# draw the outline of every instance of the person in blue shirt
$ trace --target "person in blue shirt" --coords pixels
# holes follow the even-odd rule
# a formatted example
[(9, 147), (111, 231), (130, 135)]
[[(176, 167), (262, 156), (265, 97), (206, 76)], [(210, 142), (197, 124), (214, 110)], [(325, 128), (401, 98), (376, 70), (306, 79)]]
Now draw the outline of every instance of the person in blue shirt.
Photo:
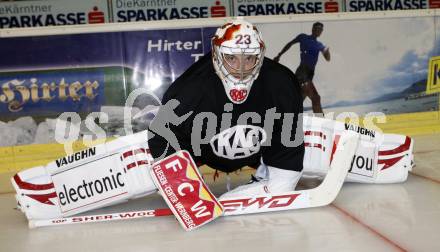
[(323, 31), (323, 24), (319, 22), (314, 22), (312, 29), (312, 34), (309, 35), (302, 33), (297, 36), (291, 41), (285, 45), (278, 55), (273, 59), (278, 63), (280, 58), (293, 44), (300, 43), (300, 64), (295, 73), (301, 86), (303, 98), (309, 97), (312, 102), (312, 108), (314, 113), (323, 113), (320, 96), (313, 82), (313, 78), (320, 51), (326, 60), (330, 62), (330, 53), (329, 48), (325, 46), (320, 42), (317, 39)]

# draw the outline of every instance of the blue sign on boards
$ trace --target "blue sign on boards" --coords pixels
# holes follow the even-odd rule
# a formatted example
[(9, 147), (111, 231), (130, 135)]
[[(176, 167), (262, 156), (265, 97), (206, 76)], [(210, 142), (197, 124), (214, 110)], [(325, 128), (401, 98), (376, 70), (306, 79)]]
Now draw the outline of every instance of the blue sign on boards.
[(200, 18), (221, 17), (232, 16), (230, 8), (231, 4), (229, 0), (214, 0), (210, 1), (190, 0), (175, 0), (159, 1), (137, 0), (111, 0), (112, 8), (113, 22), (127, 22), (140, 21), (163, 20), (179, 19)]
[(39, 72), (28, 72), (0, 74), (0, 84), (1, 88), (0, 95), (0, 114), (28, 115), (38, 115), (57, 112), (59, 113), (67, 111), (80, 112), (86, 112), (99, 111), (100, 107), (104, 102), (104, 74), (101, 70), (93, 71), (68, 70), (63, 70)]
[(426, 9), (432, 7), (428, 5), (428, 0), (370, 0), (348, 0), (346, 6), (346, 12), (367, 11), (379, 11), (396, 10), (419, 9)]
[(0, 28), (13, 28), (36, 27), (49, 26), (72, 25), (105, 23), (111, 21), (108, 9), (108, 4), (106, 0), (77, 0), (73, 1), (65, 0), (58, 0), (56, 1), (0, 1)]
[[(211, 40), (216, 28), (197, 28), (193, 29), (179, 29), (123, 32), (30, 37), (0, 38), (0, 53), (3, 57), (0, 61), (0, 84), (3, 88), (0, 92), (0, 116), (47, 115), (67, 111), (85, 112), (90, 111), (99, 111), (100, 105), (109, 105), (122, 106), (129, 92), (135, 88), (140, 87), (152, 90), (160, 97), (169, 85), (173, 81), (191, 65), (202, 56), (210, 51)], [(77, 87), (81, 99), (77, 99), (74, 93)]]
[(0, 38), (0, 53), (2, 57), (0, 64), (0, 71), (14, 71), (42, 69), (94, 67), (105, 66), (113, 66), (130, 67), (146, 74), (154, 72), (156, 75), (159, 68), (160, 74), (178, 76), (200, 57), (210, 51), (210, 42), (216, 28), (198, 28), (194, 29), (179, 29), (124, 32), (67, 35), (32, 37)]

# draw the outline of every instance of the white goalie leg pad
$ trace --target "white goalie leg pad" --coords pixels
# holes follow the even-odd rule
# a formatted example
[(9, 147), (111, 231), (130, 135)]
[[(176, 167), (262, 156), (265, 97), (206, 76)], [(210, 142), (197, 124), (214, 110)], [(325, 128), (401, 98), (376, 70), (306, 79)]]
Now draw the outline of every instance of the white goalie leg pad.
[(257, 195), (272, 194), (277, 194), (282, 193), (289, 192), (294, 190), (301, 176), (301, 172), (280, 169), (272, 166), (266, 166), (263, 162), (258, 168), (256, 174), (252, 181), (245, 185), (240, 186), (230, 191), (223, 194), (220, 198), (221, 200), (231, 198), (248, 197), (252, 197)]
[(304, 116), (303, 121), (304, 140), (305, 150), (303, 164), (303, 173), (305, 176), (324, 177), (329, 169), (332, 157), (332, 153), (334, 152), (338, 142), (339, 136), (334, 134), (335, 121), (312, 117)]
[(360, 134), (360, 141), (357, 147), (346, 181), (350, 182), (371, 183), (394, 183), (406, 181), (409, 172), (413, 166), (413, 140), (407, 136), (391, 134), (386, 134), (361, 127), (321, 118), (310, 117), (304, 116), (305, 145), (304, 168), (304, 175), (309, 176), (325, 177), (334, 155), (335, 147), (339, 140), (340, 135), (345, 131), (353, 131)]
[(32, 168), (20, 172), (10, 179), (16, 192), (17, 207), (25, 214), (28, 219), (41, 219), (57, 217), (61, 216), (56, 193), (50, 176), (48, 175), (44, 166), (40, 166)]
[(390, 183), (401, 182), (406, 181), (409, 171), (411, 171), (414, 165), (413, 157), (413, 153), (414, 141), (410, 137), (401, 135), (391, 134), (384, 134), (383, 142), (379, 145), (377, 156), (377, 172), (375, 182), (378, 183)]
[(133, 135), (122, 137), (110, 142), (92, 147), (54, 161), (45, 166), (32, 168), (18, 173), (11, 180), (16, 191), (18, 203), (28, 219), (43, 219), (67, 216), (119, 203), (156, 192), (156, 188), (149, 174), (153, 159), (149, 151), (147, 141), (147, 132), (145, 131)]
[(268, 166), (269, 175), (268, 188), (271, 193), (281, 193), (285, 192), (292, 191), (294, 190), (300, 178), (301, 178), (302, 172), (295, 171), (289, 170), (285, 170), (270, 166)]

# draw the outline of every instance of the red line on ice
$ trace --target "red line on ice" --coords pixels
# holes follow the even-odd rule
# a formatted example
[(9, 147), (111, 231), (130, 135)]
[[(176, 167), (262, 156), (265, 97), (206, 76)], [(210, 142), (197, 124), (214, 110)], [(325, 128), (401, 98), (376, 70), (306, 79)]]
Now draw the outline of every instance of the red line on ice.
[(403, 248), (393, 241), (382, 234), (378, 231), (373, 228), (360, 220), (345, 210), (341, 208), (333, 203), (330, 205), (332, 206), (342, 213), (347, 217), (351, 219), (355, 222), (359, 224), (373, 233), (378, 236), (383, 240), (388, 243), (394, 247), (399, 251), (407, 251), (407, 250)]

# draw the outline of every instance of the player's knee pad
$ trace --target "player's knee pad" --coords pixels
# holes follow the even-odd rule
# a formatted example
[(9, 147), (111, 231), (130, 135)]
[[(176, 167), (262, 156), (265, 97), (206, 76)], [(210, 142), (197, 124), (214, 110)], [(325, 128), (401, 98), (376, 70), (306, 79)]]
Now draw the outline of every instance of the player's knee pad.
[(306, 116), (304, 119), (305, 146), (304, 167), (304, 174), (310, 176), (325, 177), (332, 161), (335, 150), (341, 134), (348, 130), (358, 132), (361, 136), (355, 155), (352, 161), (352, 165), (347, 176), (346, 181), (352, 182), (369, 183), (391, 183), (402, 182), (407, 179), (408, 172), (412, 169), (413, 163), (413, 140), (406, 136), (391, 134), (383, 134), (380, 132), (331, 120)]
[(113, 141), (80, 151), (52, 162), (45, 166), (35, 167), (18, 173), (11, 179), (14, 187), (17, 192), (17, 199), (21, 209), (26, 215), (28, 219), (43, 219), (67, 216), (102, 207), (119, 203), (129, 199), (143, 196), (155, 192), (156, 188), (149, 173), (153, 160), (148, 148), (146, 131), (132, 135), (119, 138)]

